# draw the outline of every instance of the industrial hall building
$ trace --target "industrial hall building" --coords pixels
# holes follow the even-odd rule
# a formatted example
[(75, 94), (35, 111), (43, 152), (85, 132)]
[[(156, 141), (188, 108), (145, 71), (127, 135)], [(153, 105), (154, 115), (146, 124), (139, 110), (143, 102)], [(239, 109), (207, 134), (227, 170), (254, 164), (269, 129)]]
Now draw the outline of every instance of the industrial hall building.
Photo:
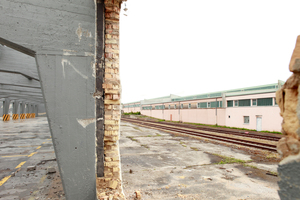
[(252, 129), (259, 131), (281, 131), (281, 126), (282, 118), (279, 114), (280, 110), (276, 102), (275, 94), (278, 89), (281, 88), (284, 82), (279, 80), (278, 83), (230, 90), (181, 97), (175, 95), (171, 95), (158, 98), (141, 100), (136, 102), (128, 103), (122, 105), (122, 111), (126, 113), (133, 112), (139, 112), (143, 115), (166, 120), (175, 121), (195, 123), (214, 125)]

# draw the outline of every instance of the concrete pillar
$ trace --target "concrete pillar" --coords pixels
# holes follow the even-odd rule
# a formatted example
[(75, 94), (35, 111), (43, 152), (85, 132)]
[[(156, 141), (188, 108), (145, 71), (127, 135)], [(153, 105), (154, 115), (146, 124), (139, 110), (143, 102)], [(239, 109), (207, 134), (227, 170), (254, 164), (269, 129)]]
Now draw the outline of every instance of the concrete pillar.
[(34, 111), (35, 117), (38, 117), (38, 107), (37, 103), (34, 107)]
[(26, 114), (25, 109), (26, 103), (23, 101), (20, 103), (20, 119), (25, 119), (25, 112)]
[(9, 121), (10, 119), (9, 111), (10, 103), (11, 100), (9, 98), (5, 98), (4, 102), (3, 103), (3, 121)]
[(18, 110), (20, 102), (16, 100), (15, 100), (13, 104), (13, 118), (12, 116), (13, 120), (18, 120), (19, 118)]
[(26, 117), (26, 119), (30, 118), (30, 110), (31, 104), (30, 103), (26, 103), (25, 111)]

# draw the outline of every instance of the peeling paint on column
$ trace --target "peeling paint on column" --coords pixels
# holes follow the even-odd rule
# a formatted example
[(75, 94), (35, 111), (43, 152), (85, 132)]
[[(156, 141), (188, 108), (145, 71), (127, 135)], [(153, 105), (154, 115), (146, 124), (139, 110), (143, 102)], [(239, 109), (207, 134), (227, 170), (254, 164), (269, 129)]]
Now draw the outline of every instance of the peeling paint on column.
[(91, 118), (89, 119), (76, 119), (79, 124), (84, 128), (85, 128), (89, 125), (93, 123), (95, 123), (95, 118)]
[(77, 37), (78, 35), (79, 42), (81, 41), (82, 37), (83, 36), (87, 38), (92, 38), (92, 34), (91, 32), (87, 30), (82, 28), (81, 26), (81, 22), (80, 24), (79, 22), (78, 27), (76, 31)]
[(88, 78), (87, 76), (82, 74), (78, 69), (76, 69), (74, 65), (70, 63), (71, 62), (66, 59), (62, 59), (61, 64), (62, 64), (63, 72), (63, 76), (65, 79), (65, 64), (67, 66), (71, 66), (77, 73), (85, 79), (89, 79)]

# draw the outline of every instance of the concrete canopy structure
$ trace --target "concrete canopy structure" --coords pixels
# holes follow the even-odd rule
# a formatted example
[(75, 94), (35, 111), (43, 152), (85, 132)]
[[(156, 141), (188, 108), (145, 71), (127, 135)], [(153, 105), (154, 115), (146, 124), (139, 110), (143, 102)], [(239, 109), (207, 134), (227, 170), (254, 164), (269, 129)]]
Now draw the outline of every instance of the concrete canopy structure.
[(44, 111), (44, 102), (35, 59), (32, 57), (3, 45), (0, 44), (0, 101), (4, 102), (5, 107), (1, 110), (1, 118), (3, 115), (3, 120), (6, 121), (10, 119), (9, 109), (10, 105), (13, 105), (13, 119), (19, 119), (19, 115), (26, 111), (19, 112), (19, 104), (30, 104), (35, 108), (30, 110), (30, 116), (33, 117), (38, 116), (38, 108), (40, 111)]
[[(120, 112), (119, 47), (119, 14), (122, 0), (101, 0), (97, 1), (75, 0), (60, 0), (48, 1), (26, 0), (5, 0), (0, 2), (0, 43), (5, 50), (11, 48), (35, 59), (38, 73), (30, 70), (32, 65), (25, 66), (21, 63), (16, 63), (16, 68), (4, 67), (0, 73), (5, 73), (15, 77), (13, 82), (7, 77), (3, 77), (3, 89), (0, 98), (6, 98), (3, 107), (7, 108), (8, 102), (20, 98), (37, 102), (44, 100), (50, 129), (65, 193), (67, 199), (90, 200), (96, 199), (96, 188), (105, 192), (98, 191), (98, 197), (105, 196), (107, 187), (111, 193), (115, 191), (117, 196), (122, 197), (121, 183), (119, 163), (118, 141)], [(21, 110), (33, 109), (34, 105), (25, 106), (20, 106)], [(31, 62), (30, 58), (24, 58), (17, 61)], [(8, 54), (14, 58), (19, 55)], [(39, 93), (41, 88), (43, 96)], [(13, 61), (9, 59), (6, 63)]]

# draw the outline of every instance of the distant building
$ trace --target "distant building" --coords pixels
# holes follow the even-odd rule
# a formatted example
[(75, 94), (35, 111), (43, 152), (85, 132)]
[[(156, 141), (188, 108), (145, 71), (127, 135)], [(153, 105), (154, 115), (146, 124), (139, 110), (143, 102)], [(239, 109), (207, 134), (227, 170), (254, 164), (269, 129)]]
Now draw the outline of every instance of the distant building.
[(196, 123), (225, 126), (260, 130), (273, 131), (281, 131), (281, 126), (282, 118), (279, 114), (280, 110), (275, 99), (275, 92), (285, 83), (282, 81), (278, 81), (278, 83), (238, 89), (188, 96), (182, 97), (173, 95), (152, 99), (143, 100), (130, 103), (122, 104), (122, 112), (141, 112), (141, 114), (161, 119), (173, 121), (178, 121)]

